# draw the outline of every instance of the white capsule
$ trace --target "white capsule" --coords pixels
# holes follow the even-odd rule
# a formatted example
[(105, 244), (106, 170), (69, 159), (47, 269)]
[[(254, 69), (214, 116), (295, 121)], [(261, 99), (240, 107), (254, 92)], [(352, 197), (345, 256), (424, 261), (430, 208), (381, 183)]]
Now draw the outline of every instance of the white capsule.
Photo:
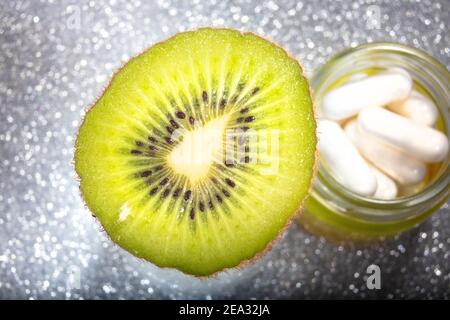
[(433, 126), (437, 119), (439, 113), (437, 108), (433, 101), (427, 97), (418, 92), (413, 90), (409, 96), (409, 97), (402, 101), (398, 101), (390, 104), (388, 107), (393, 111), (408, 118), (417, 123), (429, 126)]
[(377, 188), (375, 194), (372, 196), (376, 199), (387, 200), (391, 200), (396, 198), (398, 191), (396, 183), (390, 178), (383, 173), (375, 167), (371, 167), (374, 172), (377, 180)]
[(355, 115), (361, 110), (367, 107), (379, 106), (383, 106), (390, 103), (407, 98), (411, 90), (413, 82), (407, 71), (399, 68), (392, 68), (372, 76), (368, 76), (358, 81), (352, 81), (328, 92), (324, 97), (321, 104), (322, 114), (325, 118), (335, 120), (342, 120)]
[(440, 162), (446, 158), (448, 150), (448, 139), (442, 132), (426, 126), (418, 124), (404, 117), (379, 107), (367, 108), (361, 111), (358, 117), (358, 124), (360, 129), (378, 139), (406, 153), (419, 160), (426, 162)]
[(370, 161), (374, 165), (388, 175), (401, 184), (406, 185), (413, 185), (423, 180), (426, 174), (426, 168), (424, 164), (397, 150), (386, 145), (362, 132), (358, 128), (356, 121), (351, 121), (346, 125), (345, 130), (347, 135), (364, 157)]
[(318, 148), (321, 157), (325, 160), (336, 179), (350, 190), (361, 195), (370, 196), (374, 194), (377, 186), (375, 175), (365, 160), (361, 156), (358, 151), (348, 138), (342, 128), (335, 122), (327, 120), (319, 120), (317, 132), (319, 137)]

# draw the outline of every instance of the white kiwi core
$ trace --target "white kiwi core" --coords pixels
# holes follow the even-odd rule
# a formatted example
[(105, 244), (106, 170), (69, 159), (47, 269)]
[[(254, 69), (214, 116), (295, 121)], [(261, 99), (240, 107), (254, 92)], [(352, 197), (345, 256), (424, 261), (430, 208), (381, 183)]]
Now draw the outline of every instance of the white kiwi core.
[(226, 126), (228, 119), (227, 115), (212, 120), (204, 125), (191, 131), (179, 132), (174, 132), (175, 140), (178, 135), (182, 135), (183, 139), (171, 152), (168, 157), (168, 161), (169, 165), (176, 173), (184, 175), (194, 184), (206, 176), (207, 176), (211, 166), (214, 162), (220, 162), (223, 157), (223, 150)]

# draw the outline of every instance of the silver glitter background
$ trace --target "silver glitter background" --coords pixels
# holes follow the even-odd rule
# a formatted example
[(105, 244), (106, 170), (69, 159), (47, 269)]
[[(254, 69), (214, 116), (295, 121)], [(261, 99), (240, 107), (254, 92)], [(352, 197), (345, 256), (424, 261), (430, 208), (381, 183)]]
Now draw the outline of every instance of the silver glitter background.
[[(449, 32), (450, 13), (448, 0), (384, 1), (230, 1), (224, 0), (196, 1), (107, 1), (7, 0), (0, 3), (0, 299), (41, 299), (190, 298), (208, 299), (223, 298), (446, 298), (450, 298), (450, 211), (447, 204), (433, 217), (418, 227), (375, 248), (335, 246), (320, 238), (313, 236), (293, 225), (267, 256), (245, 269), (230, 271), (208, 280), (194, 279), (172, 270), (163, 270), (135, 258), (112, 243), (85, 207), (79, 194), (72, 163), (74, 138), (85, 110), (101, 94), (113, 72), (128, 59), (153, 44), (177, 32), (202, 26), (226, 26), (253, 31), (271, 38), (288, 49), (302, 61), (309, 75), (334, 54), (345, 48), (370, 41), (396, 41), (420, 48), (430, 53), (448, 67), (450, 63)], [(365, 285), (366, 267), (372, 263), (379, 264), (382, 272), (382, 290), (368, 290)]]

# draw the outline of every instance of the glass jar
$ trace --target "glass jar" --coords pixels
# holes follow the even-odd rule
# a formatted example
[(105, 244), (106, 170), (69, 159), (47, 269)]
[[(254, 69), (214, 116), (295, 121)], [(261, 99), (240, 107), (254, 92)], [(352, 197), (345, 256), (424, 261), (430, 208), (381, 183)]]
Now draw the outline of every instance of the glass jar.
[[(314, 181), (310, 197), (306, 201), (303, 212), (299, 217), (299, 221), (307, 230), (330, 239), (340, 240), (354, 240), (358, 241), (382, 239), (413, 227), (431, 215), (442, 206), (449, 197), (450, 189), (450, 160), (449, 156), (433, 170), (434, 172), (423, 189), (415, 193), (392, 200), (379, 200), (358, 195), (347, 189), (337, 181), (324, 167), (321, 163), (319, 154), (317, 173)], [(394, 67), (400, 67), (408, 70), (414, 81), (415, 88), (433, 99), (440, 112), (439, 120), (435, 126), (449, 137), (450, 132), (449, 128), (450, 74), (446, 67), (422, 51), (403, 45), (392, 43), (372, 43), (359, 46), (342, 52), (334, 57), (314, 74), (311, 82), (315, 106), (320, 108), (321, 99), (328, 90), (353, 73), (368, 72)]]

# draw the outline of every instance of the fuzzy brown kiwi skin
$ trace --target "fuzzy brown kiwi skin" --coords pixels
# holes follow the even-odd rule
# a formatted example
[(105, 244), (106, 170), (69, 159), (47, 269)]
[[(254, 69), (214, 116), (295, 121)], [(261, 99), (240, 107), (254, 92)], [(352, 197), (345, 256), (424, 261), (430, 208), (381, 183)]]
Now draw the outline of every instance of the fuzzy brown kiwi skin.
[[(194, 275), (183, 271), (174, 267), (165, 266), (161, 266), (156, 263), (150, 262), (141, 255), (135, 253), (113, 240), (93, 211), (89, 206), (84, 196), (81, 184), (82, 178), (75, 164), (75, 157), (78, 146), (78, 133), (73, 150), (72, 164), (75, 170), (77, 180), (79, 184), (79, 192), (85, 207), (90, 211), (92, 216), (95, 217), (103, 231), (112, 242), (134, 257), (143, 260), (147, 263), (153, 264), (162, 269), (166, 269), (175, 270), (185, 275), (199, 279), (204, 280), (217, 278), (218, 274), (234, 269), (240, 270), (253, 263), (264, 256), (272, 249), (274, 245), (282, 236), (293, 222), (295, 217), (301, 214), (304, 204), (309, 195), (312, 188), (312, 182), (317, 170), (317, 128), (316, 124), (317, 118), (316, 108), (312, 99), (312, 90), (309, 82), (304, 73), (304, 69), (300, 62), (286, 49), (278, 45), (271, 38), (258, 35), (252, 32), (245, 32), (231, 28), (198, 27), (198, 28), (182, 32), (183, 33), (189, 33), (201, 30), (229, 30), (237, 32), (242, 36), (251, 35), (258, 37), (267, 41), (273, 46), (282, 50), (290, 60), (294, 61), (299, 66), (300, 70), (308, 85), (308, 92), (311, 99), (316, 135), (315, 144), (314, 149), (315, 149), (312, 173), (310, 178), (308, 191), (296, 210), (293, 213), (285, 225), (267, 245), (264, 249), (258, 252), (251, 258), (242, 260), (238, 265), (231, 267), (225, 267), (209, 275)], [(81, 123), (78, 128), (77, 132), (79, 132), (85, 121), (87, 116), (92, 109), (104, 95), (109, 88), (117, 74), (134, 59), (140, 56), (150, 49), (166, 42), (179, 35), (179, 32), (164, 40), (156, 43), (130, 58), (119, 68), (114, 72), (109, 82), (95, 102), (88, 107)]]

